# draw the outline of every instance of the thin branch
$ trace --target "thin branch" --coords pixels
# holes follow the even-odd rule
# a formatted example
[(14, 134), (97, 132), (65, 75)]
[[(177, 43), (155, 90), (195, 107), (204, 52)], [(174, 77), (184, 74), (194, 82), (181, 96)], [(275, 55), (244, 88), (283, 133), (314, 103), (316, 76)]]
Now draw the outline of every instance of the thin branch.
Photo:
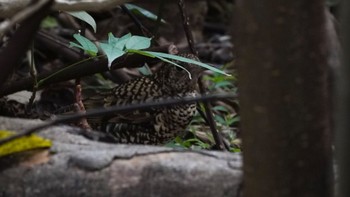
[[(206, 118), (203, 113), (199, 113), (203, 116), (203, 118), (209, 125), (213, 136), (215, 141), (216, 147), (218, 149), (223, 150), (227, 149), (227, 145), (226, 147), (223, 142), (222, 137), (218, 132), (216, 128), (216, 124), (213, 117), (211, 109), (211, 106), (209, 102), (203, 102), (204, 108), (205, 108)], [(183, 27), (186, 35), (189, 47), (192, 53), (198, 55), (198, 52), (195, 50), (194, 45), (193, 37), (190, 28), (189, 19), (186, 13), (185, 8), (184, 0), (179, 0), (178, 4), (182, 19), (183, 23)], [(198, 82), (199, 87), (200, 91), (201, 94), (205, 94), (205, 88), (201, 78), (200, 78)]]
[[(80, 78), (77, 78), (75, 83), (75, 92), (76, 108), (76, 112), (81, 113), (86, 113), (86, 110), (82, 100), (82, 90), (80, 82)], [(78, 126), (84, 129), (91, 129), (91, 127), (88, 122), (86, 118), (83, 118), (79, 120)]]
[[(75, 89), (74, 94), (75, 92), (75, 97), (76, 109), (75, 107), (76, 112), (84, 114), (85, 112), (86, 114), (86, 110), (82, 100), (82, 95), (81, 78), (79, 77), (78, 76), (75, 80)], [(72, 26), (76, 26), (77, 28), (81, 30), (81, 35), (86, 36), (87, 32), (95, 39), (94, 35), (88, 30), (87, 31), (86, 26), (84, 22), (80, 20), (80, 24), (76, 23), (76, 21), (71, 16), (67, 18), (69, 18), (72, 20), (68, 20), (71, 22)], [(84, 129), (87, 131), (91, 129), (91, 127), (88, 122), (86, 118), (79, 119), (78, 126)], [(81, 51), (82, 55), (84, 54), (84, 51)]]
[[(228, 150), (228, 148), (223, 142), (223, 140), (221, 134), (217, 131), (216, 126), (216, 122), (215, 122), (212, 114), (211, 105), (208, 101), (203, 101), (203, 104), (205, 109), (206, 117), (210, 127), (215, 143), (216, 148), (220, 150)], [(202, 82), (201, 77), (198, 82), (200, 90), (201, 93), (205, 92), (204, 86)]]
[[(113, 9), (117, 6), (126, 3), (131, 2), (136, 0), (56, 0), (54, 4), (53, 9), (59, 11), (83, 11), (81, 10), (88, 11), (104, 11)], [(31, 0), (0, 0), (0, 17), (5, 18), (13, 16), (21, 10), (27, 7)], [(152, 3), (159, 3), (165, 0), (153, 0)], [(176, 0), (166, 0), (167, 4), (170, 1), (174, 2)], [(137, 0), (139, 2), (146, 2), (143, 0)], [(194, 1), (205, 1), (203, 0), (191, 0)]]
[(33, 105), (36, 95), (38, 87), (37, 84), (38, 83), (37, 78), (37, 72), (34, 59), (34, 44), (32, 44), (31, 49), (32, 50), (29, 50), (27, 54), (29, 61), (30, 70), (30, 74), (33, 79), (34, 86), (33, 87), (32, 94), (29, 100), (28, 104), (26, 108), (26, 113), (30, 113), (29, 112)]
[(130, 12), (130, 10), (124, 5), (119, 6), (121, 7), (123, 11), (127, 14), (136, 25), (139, 29), (142, 34), (147, 37), (151, 37), (153, 38), (154, 36), (138, 19), (134, 14)]
[(163, 16), (164, 3), (166, 2), (162, 1), (161, 1), (158, 6), (158, 10), (157, 15), (156, 24), (153, 29), (154, 29), (153, 32), (153, 33), (156, 39), (157, 37), (158, 39), (158, 31), (161, 25), (162, 21), (162, 14)]
[[(4, 83), (5, 83), (11, 73), (13, 73), (16, 66), (20, 64), (20, 58), (24, 55), (31, 43), (40, 25), (41, 21), (47, 14), (50, 10), (50, 7), (52, 3), (52, 0), (46, 1), (39, 1), (41, 7), (29, 16), (24, 19), (21, 24), (15, 32), (7, 42), (7, 44), (3, 46), (0, 52), (0, 63), (1, 67), (0, 78), (0, 88), (2, 88)], [(41, 3), (45, 2), (43, 5)]]
[(16, 24), (21, 22), (31, 16), (35, 13), (39, 11), (44, 5), (48, 4), (49, 0), (42, 0), (37, 3), (25, 8), (24, 9), (20, 11), (10, 19), (8, 19), (0, 23), (0, 41), (4, 34), (5, 34)]
[[(77, 65), (62, 72), (56, 75), (45, 81), (45, 83), (41, 84), (43, 86), (55, 83), (69, 80), (90, 75), (97, 73), (108, 71), (107, 62), (107, 58), (101, 58), (103, 59), (85, 61), (84, 63)], [(121, 57), (114, 61), (112, 65), (112, 69), (115, 69), (125, 67), (139, 67), (140, 64), (146, 62), (151, 62), (158, 61), (153, 58), (147, 57), (141, 55), (135, 54), (130, 55), (125, 55)], [(17, 81), (12, 81), (6, 84), (5, 83), (1, 89), (0, 87), (0, 97), (6, 95), (19, 91), (24, 90), (31, 90), (33, 86), (33, 77), (28, 77)], [(47, 72), (38, 74), (37, 78), (39, 81), (55, 73), (63, 68), (61, 68)], [(150, 48), (150, 50), (160, 52), (168, 52), (169, 45), (166, 46), (163, 46), (154, 48)], [(68, 48), (64, 50), (69, 50)]]
[(192, 53), (198, 56), (198, 52), (195, 50), (194, 43), (193, 35), (192, 34), (189, 25), (189, 19), (186, 12), (185, 7), (184, 0), (179, 0), (178, 5), (179, 5), (179, 9), (180, 11), (183, 24), (183, 26), (187, 39), (190, 50)]
[(213, 95), (207, 95), (195, 97), (186, 97), (178, 99), (171, 98), (158, 101), (147, 102), (138, 104), (127, 105), (119, 106), (113, 106), (108, 108), (96, 109), (90, 110), (83, 114), (75, 114), (71, 115), (61, 116), (55, 119), (29, 129), (4, 139), (0, 140), (0, 146), (15, 139), (29, 135), (39, 131), (50, 126), (73, 121), (78, 120), (82, 118), (92, 117), (106, 115), (113, 115), (117, 113), (121, 113), (130, 111), (138, 109), (139, 110), (143, 110), (151, 108), (159, 107), (163, 107), (172, 105), (187, 104), (187, 103), (200, 102), (230, 98), (236, 98), (236, 95), (232, 94), (215, 94)]
[[(112, 9), (119, 5), (132, 1), (133, 0), (77, 0), (55, 0), (54, 2), (53, 9), (60, 11), (99, 11), (103, 10)], [(31, 0), (1, 0), (0, 3), (0, 17), (4, 18), (6, 17), (10, 17), (17, 13), (22, 9), (26, 9)]]

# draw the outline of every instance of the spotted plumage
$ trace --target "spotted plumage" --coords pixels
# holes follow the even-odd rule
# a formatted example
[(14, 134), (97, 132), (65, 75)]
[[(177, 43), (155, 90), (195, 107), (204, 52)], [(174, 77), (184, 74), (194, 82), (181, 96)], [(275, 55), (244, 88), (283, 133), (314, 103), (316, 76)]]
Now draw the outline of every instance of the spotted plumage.
[[(154, 108), (142, 111), (138, 110), (127, 113), (120, 114), (116, 114), (100, 119), (94, 119), (88, 120), (95, 129), (103, 130), (110, 134), (117, 142), (126, 143), (151, 144), (163, 144), (179, 135), (184, 131), (191, 121), (196, 109), (195, 103), (183, 105), (175, 105), (170, 107)], [(153, 75), (137, 78), (113, 88), (109, 93), (97, 97), (93, 97), (84, 101), (88, 107), (90, 103), (101, 102), (102, 97), (104, 107), (131, 104), (154, 101), (159, 101), (165, 98), (180, 98), (186, 96), (195, 96), (196, 83), (202, 70), (201, 68), (195, 65), (176, 62), (191, 72), (191, 79), (186, 71), (173, 65), (166, 63)], [(185, 57), (198, 60), (194, 55), (186, 54)]]
[[(146, 144), (164, 144), (182, 133), (190, 123), (196, 110), (195, 102), (190, 104), (176, 105), (145, 110), (137, 110), (124, 113), (120, 113), (107, 116), (90, 118), (87, 120), (93, 129), (103, 131), (113, 138), (116, 142), (123, 143)], [(196, 92), (196, 86), (198, 78), (203, 69), (198, 66), (191, 64), (176, 62), (185, 68), (187, 71), (184, 70), (168, 63), (164, 63), (157, 72), (150, 76), (140, 77), (119, 85), (108, 91), (83, 100), (83, 102), (87, 110), (94, 108), (126, 105), (147, 102), (159, 102), (163, 99), (170, 98), (178, 98), (195, 96)], [(23, 117), (26, 115), (25, 110), (17, 110), (24, 107), (22, 103), (21, 107), (16, 106), (12, 109), (6, 110)], [(182, 56), (199, 61), (197, 57), (191, 54), (183, 54)], [(67, 107), (55, 112), (64, 112), (73, 108)], [(32, 113), (31, 117), (37, 118), (36, 113)], [(187, 70), (192, 74), (190, 79)]]

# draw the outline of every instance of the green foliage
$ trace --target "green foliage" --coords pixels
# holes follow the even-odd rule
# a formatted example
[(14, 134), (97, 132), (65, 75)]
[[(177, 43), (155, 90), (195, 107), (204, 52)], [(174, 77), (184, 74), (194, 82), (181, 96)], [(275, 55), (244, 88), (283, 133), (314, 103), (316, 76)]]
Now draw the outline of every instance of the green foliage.
[(231, 114), (228, 114), (224, 115), (215, 115), (214, 117), (215, 121), (225, 126), (230, 126), (231, 124), (239, 121), (239, 117), (235, 116), (234, 116)]
[(56, 18), (49, 16), (48, 16), (42, 21), (40, 26), (43, 28), (54, 28), (58, 26), (58, 22), (57, 22)]
[[(149, 51), (141, 51), (135, 50), (129, 49), (131, 50), (127, 50), (132, 53), (136, 53), (150, 57), (155, 58), (157, 58), (163, 61), (174, 65), (181, 68), (187, 72), (190, 79), (191, 79), (191, 73), (183, 67), (180, 65), (167, 59), (163, 57), (162, 57), (165, 53), (154, 54), (156, 53)], [(181, 56), (177, 56), (175, 57), (179, 57)], [(169, 59), (171, 59), (170, 57)]]
[(218, 73), (228, 76), (232, 76), (231, 75), (226, 73), (223, 71), (209, 65), (194, 60), (179, 56), (165, 53), (156, 52), (146, 51), (142, 51), (147, 53), (151, 55), (152, 55), (157, 58), (162, 59), (160, 58), (165, 58), (179, 61), (188, 63), (197, 65), (215, 72)]
[[(109, 33), (108, 36), (108, 43), (100, 43), (100, 46), (103, 51), (106, 55), (108, 60), (108, 67), (110, 67), (113, 60), (114, 60), (121, 56), (125, 53), (124, 50), (125, 41), (118, 41), (123, 39), (121, 39), (114, 37), (112, 33)], [(124, 38), (123, 40), (125, 40)]]
[[(143, 50), (150, 47), (151, 43), (151, 38), (140, 36), (134, 36), (129, 33), (119, 38), (115, 37), (112, 33), (109, 33), (107, 42), (99, 43), (100, 48), (107, 57), (108, 61), (108, 68), (110, 68), (114, 60), (125, 54), (130, 53), (128, 54), (134, 53), (153, 58), (157, 58), (165, 62), (167, 62), (183, 69), (187, 71), (190, 79), (192, 74), (182, 66), (172, 61), (174, 60), (197, 65), (213, 71), (215, 74), (207, 79), (215, 85), (210, 89), (232, 87), (230, 80), (235, 80), (235, 77), (228, 74), (221, 70), (206, 64), (180, 56), (157, 52)], [(179, 137), (167, 144), (166, 146), (177, 148), (188, 148), (197, 150), (202, 149), (209, 149), (214, 144), (214, 140), (210, 133), (208, 134), (208, 138), (211, 143), (204, 142), (196, 137), (184, 140)], [(93, 57), (97, 54), (98, 50), (95, 44), (79, 34), (75, 34), (73, 37), (78, 41), (78, 44), (71, 42), (70, 45), (84, 50), (85, 52)], [(224, 113), (220, 114), (216, 114), (215, 118), (221, 126), (222, 125), (228, 126), (240, 120), (239, 117), (230, 115), (227, 109), (222, 106), (216, 106), (213, 108)], [(141, 14), (153, 20), (157, 20), (157, 16), (152, 13), (137, 6), (130, 4), (126, 4), (127, 9), (128, 9), (135, 13)], [(73, 14), (72, 15), (83, 20), (92, 26), (96, 32), (95, 24), (91, 16), (85, 16), (88, 13), (80, 12)], [(144, 67), (139, 69), (140, 72), (146, 75), (151, 73), (147, 66)], [(236, 152), (240, 149), (232, 148), (232, 152)], [(200, 118), (194, 118), (198, 121), (204, 121)], [(195, 130), (191, 129), (195, 137)], [(162, 22), (166, 22), (163, 19)], [(234, 135), (230, 140), (234, 138)]]
[(70, 42), (70, 46), (72, 47), (76, 47), (82, 49), (88, 54), (93, 57), (97, 55), (98, 50), (94, 43), (89, 40), (83, 36), (82, 36), (79, 34), (74, 34), (73, 37), (77, 40), (79, 44), (73, 43), (75, 42)]
[(211, 76), (204, 76), (204, 80), (211, 82), (210, 86), (209, 87), (208, 86), (209, 90), (214, 90), (220, 88), (226, 90), (230, 92), (236, 92), (236, 90), (234, 86), (234, 84), (237, 80), (236, 76), (234, 75), (229, 75), (223, 76), (225, 75), (220, 75), (217, 73), (215, 73)]
[[(151, 42), (151, 38), (140, 36), (132, 36), (131, 34), (127, 34), (120, 38), (114, 37), (113, 33), (109, 33), (107, 43), (100, 43), (100, 47), (106, 55), (108, 59), (108, 65), (109, 69), (114, 60), (123, 55), (127, 53), (135, 53), (153, 58), (157, 58), (161, 60), (169, 63), (186, 70), (191, 78), (190, 72), (180, 65), (170, 60), (175, 60), (188, 63), (195, 64), (213, 71), (228, 76), (232, 76), (216, 68), (198, 61), (175, 55), (164, 53), (148, 51), (144, 51), (142, 50), (150, 47)], [(79, 44), (70, 41), (70, 45), (84, 50), (87, 53), (92, 56), (96, 56), (98, 50), (94, 43), (79, 34), (74, 34), (73, 37), (77, 40)]]
[(228, 151), (233, 152), (241, 152), (241, 149), (239, 148), (230, 148), (230, 150)]
[(194, 150), (209, 149), (211, 145), (204, 142), (203, 142), (197, 138), (193, 138), (185, 140), (184, 140), (180, 137), (176, 137), (174, 140), (165, 145), (165, 146), (173, 148), (177, 148), (190, 149)]
[[(235, 76), (233, 76), (221, 70), (206, 64), (194, 60), (179, 56), (169, 54), (144, 50), (151, 46), (151, 38), (127, 34), (119, 38), (110, 33), (109, 32), (107, 41), (98, 44), (103, 53), (105, 54), (108, 60), (108, 68), (110, 68), (114, 60), (126, 54), (130, 54), (134, 53), (153, 58), (157, 58), (163, 61), (179, 67), (187, 71), (190, 78), (192, 74), (179, 64), (172, 61), (174, 60), (197, 65), (215, 72), (212, 76), (205, 76), (205, 80), (211, 81), (209, 88), (211, 91), (220, 88), (232, 92), (236, 91), (233, 84), (236, 80)], [(207, 140), (203, 141), (199, 138), (196, 137), (196, 130), (192, 126), (190, 129), (194, 136), (193, 138), (187, 139), (177, 138), (166, 145), (167, 146), (175, 148), (181, 148), (198, 150), (203, 149), (210, 149), (214, 142), (214, 140), (211, 133), (207, 132)], [(214, 117), (218, 124), (219, 131), (223, 127), (229, 127), (233, 124), (239, 122), (239, 117), (235, 114), (230, 113), (229, 109), (223, 106), (214, 106), (213, 109), (215, 113)], [(78, 43), (70, 42), (70, 46), (79, 48), (92, 57), (90, 59), (97, 56), (98, 50), (97, 45), (78, 33), (73, 35), (73, 36)], [(66, 12), (69, 14), (89, 24), (96, 33), (96, 23), (92, 17), (86, 12)], [(126, 8), (135, 13), (140, 14), (152, 20), (157, 20), (157, 16), (147, 10), (131, 4), (126, 4)], [(148, 75), (152, 73), (146, 65), (138, 70), (143, 74)], [(197, 115), (192, 122), (202, 124), (204, 122), (202, 118)], [(237, 138), (233, 132), (228, 135), (230, 143)], [(57, 21), (51, 21), (47, 19), (48, 26), (52, 26), (57, 25)], [(240, 152), (239, 147), (232, 147), (230, 151), (235, 152)], [(38, 86), (52, 76), (52, 75), (38, 82)], [(73, 64), (65, 69), (68, 69), (77, 64)], [(166, 23), (162, 18), (161, 22)]]
[(134, 50), (138, 50), (145, 49), (150, 47), (151, 41), (150, 43), (151, 38), (144, 37), (140, 36), (131, 36), (127, 41), (125, 45), (125, 47), (128, 51), (130, 49)]
[(71, 15), (85, 22), (91, 26), (95, 33), (96, 33), (96, 28), (97, 30), (95, 19), (94, 21), (93, 17), (86, 12), (84, 11), (78, 11), (76, 12), (66, 12), (66, 13)]
[[(217, 128), (224, 137), (226, 142), (230, 144), (230, 152), (241, 152), (240, 145), (241, 147), (240, 139), (237, 138), (235, 131), (235, 126), (239, 125), (240, 118), (233, 109), (231, 109), (227, 106), (218, 104), (213, 106), (212, 109)], [(200, 138), (196, 137), (181, 141), (179, 140), (172, 142), (178, 146), (181, 146), (185, 148), (189, 147), (194, 146), (201, 149), (205, 149), (215, 144), (215, 142), (208, 126), (203, 126), (205, 123), (201, 116), (198, 113), (193, 119), (190, 127), (190, 131), (196, 136), (201, 136)], [(225, 76), (218, 73), (213, 73), (210, 75), (205, 75), (204, 78), (205, 81), (209, 82), (208, 87), (211, 92), (217, 91), (218, 90), (228, 92), (236, 92), (237, 90), (235, 84), (237, 79), (234, 73), (232, 76)], [(200, 105), (201, 110), (205, 112), (204, 106)], [(202, 143), (206, 144), (210, 146), (205, 146), (199, 145)], [(232, 102), (238, 102), (237, 100)], [(201, 140), (202, 138), (205, 142)], [(192, 144), (195, 142), (197, 144)]]
[(151, 43), (150, 40), (152, 39), (148, 38), (139, 36), (132, 36), (131, 34), (127, 34), (120, 38), (116, 38), (112, 33), (108, 33), (108, 43), (100, 43), (101, 48), (106, 55), (107, 55), (108, 61), (108, 67), (110, 68), (112, 62), (119, 57), (123, 55), (128, 51), (126, 50), (138, 50), (142, 49), (149, 48)]

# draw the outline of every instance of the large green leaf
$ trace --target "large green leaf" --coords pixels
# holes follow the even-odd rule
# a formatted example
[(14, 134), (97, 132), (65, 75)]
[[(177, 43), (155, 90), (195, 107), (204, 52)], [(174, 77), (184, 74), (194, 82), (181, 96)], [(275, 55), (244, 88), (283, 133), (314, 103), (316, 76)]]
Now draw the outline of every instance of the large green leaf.
[(127, 34), (118, 39), (118, 43), (117, 41), (116, 46), (117, 47), (122, 50), (125, 50), (125, 46), (127, 42), (132, 36), (130, 33)]
[(128, 52), (135, 53), (151, 57), (153, 58), (157, 58), (163, 61), (174, 65), (181, 68), (187, 72), (190, 79), (192, 79), (191, 74), (189, 71), (182, 66), (178, 64), (167, 59), (160, 56), (154, 55), (150, 53), (148, 52), (150, 51), (143, 51), (131, 49), (132, 50), (127, 50)]
[(124, 54), (125, 52), (119, 49), (116, 45), (112, 45), (104, 43), (100, 43), (100, 46), (103, 51), (106, 55), (108, 60), (108, 68), (110, 68), (113, 61)]
[(203, 63), (187, 58), (175, 55), (168, 54), (164, 53), (148, 51), (144, 51), (142, 52), (146, 52), (158, 58), (160, 57), (165, 58), (176, 60), (192, 64), (195, 64), (213, 71), (219, 73), (229, 76), (231, 76), (232, 75), (228, 74), (221, 70)]
[[(116, 43), (120, 42), (118, 37), (117, 39), (111, 32), (109, 33), (108, 34), (108, 44), (112, 45), (113, 46), (118, 44)], [(120, 48), (121, 50), (123, 49), (121, 48)]]
[(87, 13), (88, 12), (82, 11), (79, 11), (75, 12), (65, 12), (85, 22), (91, 26), (95, 33), (96, 33), (96, 23), (92, 16)]
[(151, 44), (151, 38), (149, 38), (141, 36), (131, 36), (127, 41), (125, 45), (126, 49), (135, 49), (137, 50), (149, 48)]
[(80, 48), (84, 50), (85, 52), (94, 57), (97, 54), (98, 50), (94, 43), (89, 40), (83, 36), (82, 36), (79, 34), (74, 34), (73, 37), (77, 40), (79, 44), (73, 43), (75, 42), (70, 42), (70, 46), (72, 46)]

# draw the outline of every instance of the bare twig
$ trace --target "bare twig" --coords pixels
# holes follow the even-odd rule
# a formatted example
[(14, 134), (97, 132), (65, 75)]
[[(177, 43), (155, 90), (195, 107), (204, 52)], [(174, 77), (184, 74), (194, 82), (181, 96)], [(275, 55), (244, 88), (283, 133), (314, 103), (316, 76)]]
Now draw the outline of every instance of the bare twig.
[(133, 13), (131, 13), (129, 9), (127, 9), (125, 5), (123, 5), (119, 6), (121, 7), (123, 11), (127, 14), (136, 25), (139, 29), (142, 34), (147, 37), (152, 37), (152, 38), (154, 37), (152, 33), (143, 25)]
[(178, 4), (181, 15), (182, 20), (184, 29), (187, 39), (190, 50), (192, 53), (198, 56), (198, 52), (195, 49), (194, 45), (193, 36), (190, 29), (189, 25), (189, 19), (186, 12), (185, 7), (184, 0), (179, 0)]
[(45, 5), (47, 4), (49, 0), (42, 0), (35, 4), (28, 7), (27, 7), (19, 12), (10, 19), (4, 20), (4, 21), (0, 23), (0, 41), (4, 34), (6, 34), (15, 24), (19, 23), (27, 18), (32, 15), (39, 10)]
[(157, 37), (158, 39), (158, 32), (160, 25), (161, 27), (162, 19), (162, 14), (163, 16), (164, 3), (166, 2), (162, 1), (161, 1), (158, 6), (158, 10), (156, 24), (153, 29), (154, 29), (153, 33), (156, 39)]
[(32, 94), (29, 100), (28, 104), (26, 108), (26, 113), (29, 113), (31, 108), (32, 108), (36, 95), (37, 89), (37, 72), (34, 60), (34, 50), (33, 43), (30, 51), (28, 51), (28, 57), (30, 64), (30, 74), (33, 79), (33, 83), (34, 83)]
[[(112, 9), (119, 5), (132, 1), (133, 0), (83, 0), (85, 1), (79, 0), (55, 0), (54, 6), (52, 7), (56, 10), (63, 11), (82, 11), (80, 10), (89, 11), (99, 11), (103, 10)], [(26, 8), (30, 2), (32, 0), (1, 0), (0, 3), (0, 17), (10, 17), (17, 13), (22, 9)]]
[[(77, 113), (82, 113), (82, 114), (86, 113), (85, 107), (83, 102), (82, 99), (82, 94), (81, 81), (80, 77), (77, 77), (75, 80), (75, 92), (74, 90), (75, 96), (76, 108), (75, 108)], [(80, 26), (77, 22), (76, 24), (72, 17), (69, 17), (73, 20), (70, 20), (73, 26), (75, 24), (77, 28), (81, 30), (81, 34), (86, 37), (86, 33), (89, 32), (89, 35), (90, 33), (92, 37), (94, 37), (90, 31), (86, 29), (85, 23), (81, 21)], [(91, 127), (87, 121), (87, 119), (85, 118), (83, 118), (78, 121), (78, 126), (83, 128), (87, 131), (91, 129)], [(83, 50), (82, 52), (81, 50), (82, 55), (84, 54)]]
[(0, 78), (0, 89), (8, 78), (9, 76), (20, 62), (20, 58), (24, 55), (34, 36), (39, 26), (41, 21), (47, 14), (49, 12), (52, 1), (48, 0), (49, 1), (39, 1), (40, 5), (38, 9), (29, 16), (28, 16), (22, 21), (21, 25), (11, 37), (8, 41), (6, 45), (3, 46), (0, 52), (0, 63), (1, 67)]
[[(216, 122), (215, 122), (212, 114), (211, 105), (208, 101), (203, 101), (203, 103), (205, 110), (206, 118), (209, 124), (215, 143), (216, 148), (220, 150), (228, 150), (228, 149), (223, 142), (223, 140), (221, 134), (217, 131), (216, 126)], [(198, 82), (199, 83), (200, 93), (205, 92), (204, 86), (202, 82), (201, 77)]]
[[(226, 150), (224, 149), (228, 147), (225, 147), (221, 136), (218, 132), (216, 128), (216, 124), (213, 118), (212, 112), (211, 110), (211, 106), (209, 102), (203, 102), (204, 108), (205, 108), (206, 118), (203, 113), (200, 113), (203, 117), (205, 121), (209, 124), (210, 128), (216, 144), (216, 148), (222, 150)], [(179, 0), (178, 4), (181, 15), (183, 21), (183, 25), (184, 29), (187, 39), (189, 47), (192, 53), (198, 55), (198, 54), (194, 47), (194, 43), (192, 34), (189, 25), (189, 20), (185, 10), (185, 7), (184, 0)], [(203, 83), (202, 82), (201, 77), (198, 82), (199, 87), (202, 95), (205, 94), (205, 88)]]
[[(58, 74), (45, 81), (42, 85), (47, 85), (55, 83), (69, 80), (90, 75), (101, 72), (108, 71), (106, 58), (102, 58), (97, 60), (93, 59), (77, 65)], [(146, 62), (151, 62), (158, 61), (153, 58), (143, 56), (135, 54), (131, 55), (125, 55), (121, 57), (114, 61), (112, 65), (112, 69), (115, 69), (125, 67), (139, 67), (140, 64)], [(18, 81), (14, 81), (8, 84), (4, 84), (0, 91), (0, 96), (4, 96), (18, 91), (24, 90), (28, 90), (32, 89), (33, 85), (33, 77), (28, 77)], [(45, 73), (41, 73), (37, 76), (39, 80), (43, 79), (62, 69), (63, 68), (58, 68), (60, 69), (50, 71)], [(151, 48), (150, 50), (160, 52), (167, 52), (169, 45), (155, 48)], [(60, 44), (56, 45), (60, 47)], [(65, 50), (69, 50), (67, 47)]]
[(236, 98), (236, 95), (230, 94), (215, 94), (213, 95), (209, 95), (194, 97), (186, 97), (179, 99), (174, 99), (174, 98), (157, 101), (148, 102), (137, 104), (119, 106), (115, 106), (107, 108), (98, 109), (90, 110), (83, 114), (78, 114), (62, 116), (54, 120), (46, 122), (38, 126), (29, 129), (4, 139), (0, 140), (0, 146), (13, 140), (22, 137), (32, 134), (50, 126), (73, 121), (78, 120), (82, 118), (92, 117), (106, 115), (114, 115), (117, 113), (121, 113), (130, 111), (138, 109), (139, 110), (143, 110), (151, 108), (159, 107), (163, 107), (172, 105), (187, 104), (187, 103), (200, 102), (223, 99), (226, 98)]
[[(76, 79), (76, 84), (75, 91), (77, 111), (79, 113), (85, 114), (86, 112), (85, 107), (82, 101), (82, 90), (80, 82), (80, 78)], [(83, 128), (86, 129), (91, 129), (91, 127), (88, 122), (86, 118), (83, 118), (79, 120), (78, 126)]]

